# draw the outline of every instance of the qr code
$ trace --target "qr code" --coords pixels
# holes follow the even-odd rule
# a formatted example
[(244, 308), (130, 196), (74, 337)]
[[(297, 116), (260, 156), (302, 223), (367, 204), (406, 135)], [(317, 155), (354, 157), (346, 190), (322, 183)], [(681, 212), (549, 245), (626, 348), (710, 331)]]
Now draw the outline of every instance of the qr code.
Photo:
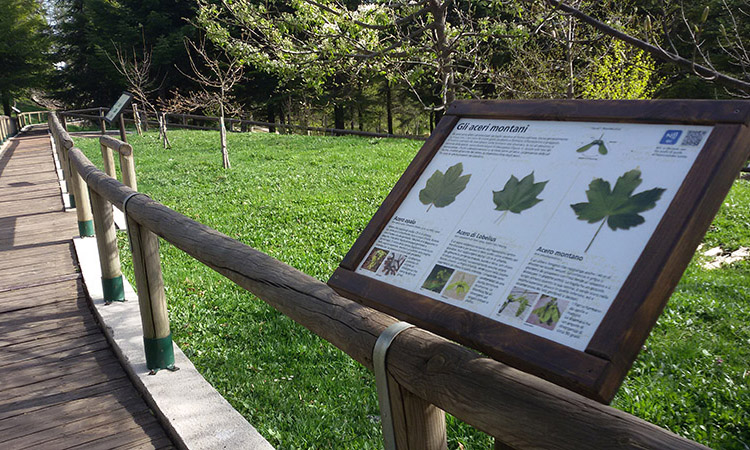
[(682, 141), (681, 145), (688, 146), (698, 146), (702, 141), (704, 137), (707, 133), (707, 131), (688, 131)]

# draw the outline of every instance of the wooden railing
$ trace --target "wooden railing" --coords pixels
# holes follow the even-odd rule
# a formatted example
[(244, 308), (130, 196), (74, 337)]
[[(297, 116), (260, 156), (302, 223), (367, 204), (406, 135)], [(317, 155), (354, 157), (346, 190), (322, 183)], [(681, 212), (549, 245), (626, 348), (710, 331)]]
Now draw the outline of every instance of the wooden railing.
[[(226, 118), (227, 131), (236, 132), (252, 131), (252, 127), (262, 127), (268, 129), (272, 128), (310, 132), (328, 135), (350, 135), (380, 138), (397, 138), (421, 140), (425, 140), (426, 136), (380, 133), (355, 130), (276, 123), (232, 118)], [(188, 114), (166, 113), (167, 125), (172, 128), (207, 130), (219, 130), (219, 117)], [(103, 118), (109, 108), (86, 108), (88, 109), (70, 110), (61, 113), (63, 118), (67, 117), (88, 120), (100, 126), (103, 133), (106, 129)], [(158, 126), (158, 121), (148, 119), (148, 113), (140, 110), (141, 122), (145, 121), (149, 125)], [(134, 123), (132, 110), (124, 110), (125, 122)], [(215, 123), (215, 126), (206, 126), (211, 123)], [(187, 122), (192, 120), (192, 124)]]
[(0, 115), (0, 145), (4, 143), (8, 139), (13, 136), (18, 132), (15, 122), (10, 116)]
[[(387, 354), (387, 370), (398, 449), (447, 449), (444, 410), (494, 437), (497, 449), (517, 448), (596, 449), (611, 448), (698, 449), (704, 447), (631, 415), (599, 403), (517, 370), (421, 329), (411, 328), (398, 335)], [(94, 207), (106, 209), (108, 202), (122, 210), (125, 202), (139, 299), (144, 318), (144, 335), (159, 337), (169, 333), (156, 239), (157, 235), (242, 287), (337, 347), (369, 369), (373, 370), (373, 349), (378, 338), (386, 328), (396, 322), (395, 318), (340, 296), (325, 284), (271, 257), (187, 217), (124, 185), (95, 167), (73, 143), (57, 118), (50, 114), (50, 127), (69, 165), (69, 173), (88, 185), (90, 192), (101, 198)], [(78, 204), (88, 204), (84, 189), (76, 191)], [(112, 260), (116, 247), (110, 246), (100, 258)], [(110, 218), (95, 215), (95, 220), (108, 221), (96, 230), (110, 228)]]
[(43, 124), (47, 122), (47, 116), (49, 112), (45, 110), (46, 111), (37, 111), (25, 112), (18, 114), (19, 125), (21, 129), (22, 128), (28, 125), (39, 124)]

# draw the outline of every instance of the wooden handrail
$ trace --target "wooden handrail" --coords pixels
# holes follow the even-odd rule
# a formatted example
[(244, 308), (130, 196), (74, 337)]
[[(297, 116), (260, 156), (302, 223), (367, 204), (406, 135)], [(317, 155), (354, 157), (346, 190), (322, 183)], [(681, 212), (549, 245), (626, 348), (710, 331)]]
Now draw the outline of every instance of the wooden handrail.
[(131, 155), (133, 150), (132, 146), (128, 143), (124, 142), (120, 140), (107, 135), (104, 135), (99, 138), (101, 146), (102, 144), (116, 151), (122, 155), (127, 156)]
[(103, 161), (105, 166), (105, 172), (111, 177), (116, 178), (112, 150), (117, 150), (119, 159), (122, 177), (122, 182), (134, 190), (137, 190), (137, 184), (134, 159), (133, 154), (133, 149), (130, 144), (103, 134), (100, 138), (100, 143)]
[[(587, 398), (478, 354), (471, 350), (421, 329), (413, 328), (400, 334), (391, 346), (387, 361), (390, 374), (400, 386), (424, 400), (437, 406), (514, 448), (600, 449), (605, 448), (646, 448), (701, 449), (705, 447), (633, 416)], [(128, 218), (156, 234), (231, 280), (337, 347), (368, 368), (372, 370), (372, 353), (376, 340), (385, 328), (395, 322), (394, 318), (340, 296), (325, 284), (267, 255), (187, 217), (131, 189), (108, 176), (93, 165), (78, 148), (72, 147), (68, 153), (72, 165), (89, 187), (111, 203), (121, 208), (124, 200), (128, 198)], [(61, 127), (56, 126), (53, 132), (60, 132)]]

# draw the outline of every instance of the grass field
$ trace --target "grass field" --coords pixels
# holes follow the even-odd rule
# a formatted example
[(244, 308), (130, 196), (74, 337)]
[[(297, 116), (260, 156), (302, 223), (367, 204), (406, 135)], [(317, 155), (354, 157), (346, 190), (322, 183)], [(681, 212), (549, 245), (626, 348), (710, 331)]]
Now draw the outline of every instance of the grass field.
[[(223, 171), (216, 132), (172, 131), (172, 150), (160, 149), (156, 134), (128, 138), (134, 147), (139, 188), (166, 205), (324, 281), (331, 274), (421, 145), (416, 141), (258, 134), (229, 134), (229, 148), (232, 170)], [(373, 375), (341, 352), (163, 241), (161, 251), (174, 338), (205, 376), (276, 448), (299, 448), (382, 448)], [(701, 257), (695, 257), (612, 405), (714, 448), (746, 449), (750, 444), (750, 328), (750, 263), (744, 261), (711, 271), (700, 268)], [(738, 180), (706, 238), (706, 246), (731, 250), (750, 245), (750, 183)], [(449, 448), (491, 449), (492, 439), (449, 416)], [(96, 164), (101, 164), (97, 140), (77, 139), (77, 143)], [(127, 245), (121, 235), (121, 248), (125, 254)]]

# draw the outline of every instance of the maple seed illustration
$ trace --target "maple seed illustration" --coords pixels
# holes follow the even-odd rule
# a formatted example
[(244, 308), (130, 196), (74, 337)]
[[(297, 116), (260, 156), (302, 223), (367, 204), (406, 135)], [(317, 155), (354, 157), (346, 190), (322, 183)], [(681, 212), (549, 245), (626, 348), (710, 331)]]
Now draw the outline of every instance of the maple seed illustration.
[(494, 223), (498, 224), (503, 220), (509, 211), (518, 215), (523, 211), (529, 209), (543, 200), (536, 197), (544, 190), (548, 181), (534, 183), (534, 171), (519, 181), (513, 174), (501, 191), (493, 191), (493, 201), (496, 206), (495, 210), (504, 212)]
[(599, 139), (595, 140), (588, 144), (583, 146), (576, 150), (578, 153), (582, 153), (586, 151), (593, 146), (596, 145), (598, 146), (598, 152), (602, 155), (606, 155), (608, 152), (603, 140), (602, 141), (603, 133)]
[(589, 185), (589, 189), (585, 192), (589, 201), (570, 205), (579, 220), (584, 220), (590, 223), (602, 222), (584, 252), (590, 248), (605, 223), (614, 231), (621, 229), (626, 230), (644, 223), (645, 219), (639, 214), (655, 207), (656, 203), (666, 189), (660, 188), (655, 188), (632, 195), (633, 191), (642, 183), (641, 171), (636, 168), (620, 176), (617, 180), (614, 189), (610, 189), (610, 183), (600, 178), (596, 178)]
[(424, 205), (429, 205), (427, 211), (433, 206), (440, 208), (450, 205), (455, 200), (456, 196), (464, 190), (472, 174), (462, 175), (463, 169), (462, 163), (459, 162), (447, 169), (445, 173), (437, 169), (427, 181), (425, 186), (419, 193), (419, 199)]

